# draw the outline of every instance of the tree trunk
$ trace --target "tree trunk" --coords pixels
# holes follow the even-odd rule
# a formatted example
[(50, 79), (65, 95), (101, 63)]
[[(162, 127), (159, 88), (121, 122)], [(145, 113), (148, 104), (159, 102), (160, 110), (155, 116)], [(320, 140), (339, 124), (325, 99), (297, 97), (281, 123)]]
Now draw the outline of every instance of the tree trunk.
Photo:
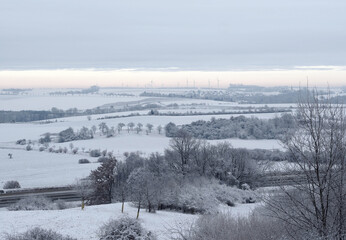
[(139, 217), (140, 209), (141, 203), (139, 200), (138, 205), (137, 215), (136, 219), (140, 218)]

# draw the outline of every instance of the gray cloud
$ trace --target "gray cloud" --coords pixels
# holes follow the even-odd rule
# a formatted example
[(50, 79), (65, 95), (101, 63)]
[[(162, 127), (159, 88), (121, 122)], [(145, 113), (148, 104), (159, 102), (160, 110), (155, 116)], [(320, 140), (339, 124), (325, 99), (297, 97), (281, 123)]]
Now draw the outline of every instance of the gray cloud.
[(86, 68), (91, 67), (122, 68), (151, 68), (178, 67), (184, 69), (209, 69), (266, 68), (277, 67), (288, 68), (299, 65), (346, 65), (346, 34), (344, 30), (346, 22), (346, 2), (342, 0), (331, 0), (327, 1), (317, 0), (244, 0), (240, 1), (228, 0), (177, 0), (173, 1), (163, 0), (76, 0), (72, 1), (68, 0), (2, 0), (0, 4), (0, 69), (43, 68)]

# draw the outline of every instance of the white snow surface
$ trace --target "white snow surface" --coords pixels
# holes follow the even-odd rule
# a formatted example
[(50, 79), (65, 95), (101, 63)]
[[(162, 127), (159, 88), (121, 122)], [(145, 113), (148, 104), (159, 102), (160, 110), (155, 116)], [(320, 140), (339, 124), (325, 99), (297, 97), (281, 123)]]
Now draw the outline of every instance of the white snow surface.
[[(6, 181), (15, 180), (19, 182), (22, 188), (41, 187), (63, 186), (73, 184), (78, 179), (88, 176), (92, 170), (98, 167), (100, 164), (88, 157), (77, 155), (58, 153), (52, 153), (44, 152), (9, 149), (0, 149), (0, 190)], [(87, 158), (93, 162), (86, 164), (78, 164), (78, 160), (82, 158)], [(9, 160), (8, 153), (13, 153), (13, 158)]]
[(88, 109), (97, 107), (102, 105), (111, 103), (120, 102), (139, 101), (145, 98), (139, 97), (111, 97), (99, 95), (93, 95), (90, 94), (86, 95), (51, 96), (43, 95), (24, 96), (18, 95), (12, 96), (4, 95), (0, 95), (0, 110), (10, 110), (14, 111), (27, 110), (49, 110), (54, 107), (65, 110), (72, 108), (83, 109)]
[[(75, 208), (62, 210), (32, 211), (8, 211), (6, 210), (0, 211), (0, 224), (1, 222), (0, 238), (5, 234), (22, 233), (29, 229), (36, 227), (40, 227), (46, 229), (50, 229), (64, 235), (69, 235), (80, 240), (98, 240), (97, 233), (100, 227), (111, 219), (117, 219), (124, 215), (135, 218), (137, 209), (126, 203), (124, 214), (121, 213), (121, 203), (112, 204), (93, 206), (87, 206), (83, 211), (79, 208)], [(200, 215), (193, 215), (167, 211), (158, 211), (155, 213), (149, 213), (141, 210), (139, 220), (145, 229), (156, 234), (159, 240), (169, 240), (173, 235), (171, 229), (178, 227), (189, 228), (198, 217)], [(248, 216), (258, 204), (241, 204), (227, 209), (234, 217), (243, 216)], [(221, 211), (225, 211), (224, 207)]]

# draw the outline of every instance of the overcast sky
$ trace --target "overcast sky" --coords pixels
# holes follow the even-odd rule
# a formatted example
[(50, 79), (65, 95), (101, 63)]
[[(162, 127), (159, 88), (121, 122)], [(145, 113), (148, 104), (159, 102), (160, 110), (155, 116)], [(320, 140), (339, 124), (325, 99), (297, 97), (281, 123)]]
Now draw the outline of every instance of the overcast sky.
[(127, 68), (146, 69), (161, 69), (175, 67), (181, 70), (195, 70), (212, 71), (290, 69), (299, 66), (346, 66), (346, 0), (340, 0), (210, 0), (31, 0), (0, 0), (0, 70), (83, 68), (96, 68), (119, 69)]

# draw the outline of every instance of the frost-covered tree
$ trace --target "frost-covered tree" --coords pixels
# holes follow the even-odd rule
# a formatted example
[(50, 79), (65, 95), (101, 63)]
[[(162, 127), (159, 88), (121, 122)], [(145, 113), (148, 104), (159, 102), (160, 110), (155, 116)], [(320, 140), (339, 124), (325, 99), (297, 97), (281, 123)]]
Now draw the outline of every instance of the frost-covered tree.
[(153, 125), (149, 123), (147, 124), (146, 125), (147, 129), (149, 132), (150, 134), (153, 128)]
[(94, 124), (91, 128), (91, 129), (93, 132), (93, 134), (95, 134), (97, 130), (97, 128)]
[(163, 129), (161, 125), (159, 125), (158, 127), (157, 125), (157, 130), (160, 135), (162, 131), (162, 129)]
[(93, 137), (93, 131), (88, 129), (88, 128), (83, 126), (77, 133), (76, 136), (77, 139), (82, 140), (92, 139)]
[(120, 133), (125, 125), (124, 123), (118, 123), (117, 127), (118, 133)]
[(107, 135), (108, 131), (109, 133), (109, 128), (105, 122), (101, 122), (99, 125), (99, 130), (101, 131), (102, 135)]
[(136, 130), (137, 134), (142, 131), (143, 124), (141, 123), (137, 123)]
[(129, 188), (130, 196), (131, 200), (136, 203), (138, 207), (137, 214), (137, 219), (139, 216), (140, 209), (144, 202), (147, 207), (149, 212), (152, 212), (154, 209), (154, 205), (156, 205), (156, 201), (157, 185), (158, 183), (152, 172), (148, 171), (148, 169), (144, 168), (138, 168), (131, 172), (131, 173), (127, 180), (127, 184)]
[(184, 176), (191, 170), (191, 161), (193, 153), (199, 145), (199, 141), (194, 138), (187, 132), (183, 130), (179, 130), (176, 134), (176, 136), (170, 140), (170, 149), (166, 149), (165, 154), (169, 159), (169, 163), (172, 169), (178, 173)]
[(131, 122), (127, 124), (127, 129), (129, 134), (130, 129), (132, 132), (135, 125), (133, 122)]

